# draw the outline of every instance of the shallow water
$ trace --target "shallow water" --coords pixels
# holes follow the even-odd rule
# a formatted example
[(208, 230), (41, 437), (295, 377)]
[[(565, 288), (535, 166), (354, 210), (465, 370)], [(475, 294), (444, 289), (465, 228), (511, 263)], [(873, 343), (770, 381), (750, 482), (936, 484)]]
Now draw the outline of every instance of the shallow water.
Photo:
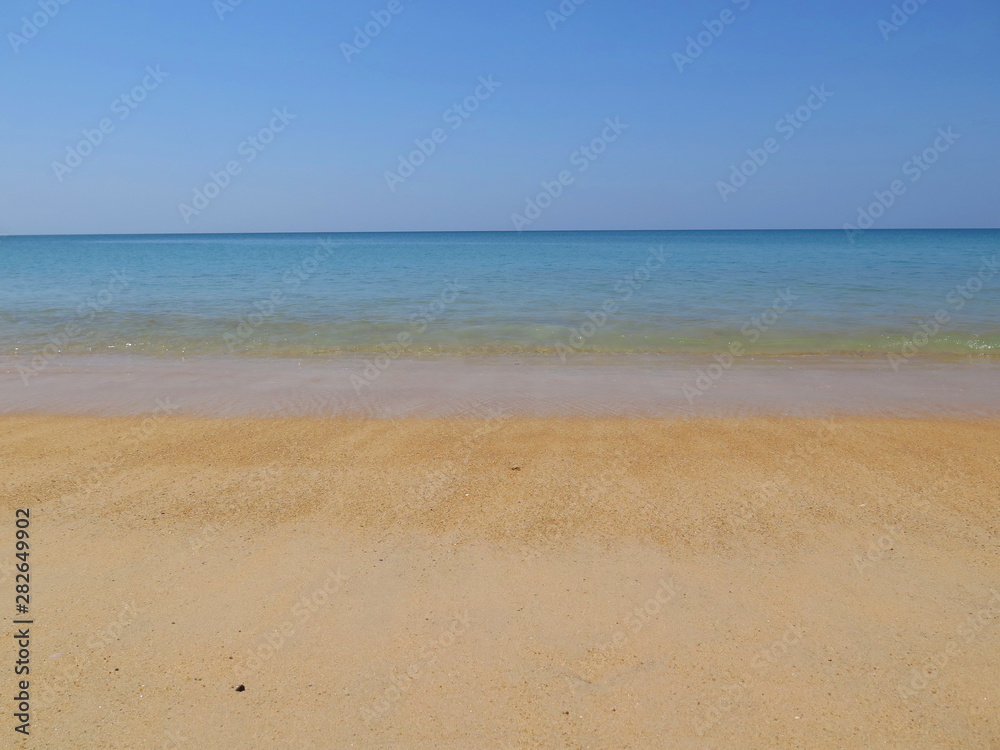
[(374, 360), (351, 357), (320, 359), (201, 357), (178, 359), (130, 355), (64, 356), (37, 375), (20, 369), (16, 358), (0, 358), (0, 413), (195, 414), (214, 416), (326, 416), (401, 417), (405, 416), (495, 418), (518, 415), (559, 416), (740, 416), (763, 415), (813, 416), (858, 415), (1000, 417), (1000, 362), (993, 359), (945, 363), (916, 358), (894, 368), (885, 360), (823, 356), (738, 358), (725, 367), (708, 355), (632, 355), (627, 357), (582, 355), (566, 365), (551, 357), (459, 357), (428, 360)]
[(902, 230), (867, 232), (852, 246), (841, 231), (446, 233), (36, 237), (6, 237), (0, 241), (0, 353), (33, 359), (39, 366), (65, 354), (143, 353), (170, 357), (206, 355), (324, 358), (333, 354), (364, 355), (385, 351), (407, 357), (465, 354), (544, 354), (563, 360), (585, 353), (717, 353), (739, 344), (742, 354), (903, 354), (906, 341), (918, 355), (992, 356), (1000, 352), (1000, 276), (994, 263), (1000, 230)]

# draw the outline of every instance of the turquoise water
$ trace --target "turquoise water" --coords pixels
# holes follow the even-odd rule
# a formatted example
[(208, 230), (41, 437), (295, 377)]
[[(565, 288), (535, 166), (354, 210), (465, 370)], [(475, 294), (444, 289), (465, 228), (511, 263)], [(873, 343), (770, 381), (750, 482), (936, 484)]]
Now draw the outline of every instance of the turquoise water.
[[(243, 356), (318, 356), (379, 351), (387, 346), (409, 356), (461, 353), (721, 352), (734, 342), (760, 354), (839, 353), (876, 354), (899, 350), (908, 339), (920, 355), (993, 355), (1000, 352), (1000, 273), (993, 264), (1000, 241), (1000, 230), (869, 231), (852, 246), (841, 231), (448, 233), (10, 237), (0, 239), (0, 353), (33, 356), (63, 353), (233, 354)], [(938, 310), (948, 314), (944, 324), (932, 322)]]

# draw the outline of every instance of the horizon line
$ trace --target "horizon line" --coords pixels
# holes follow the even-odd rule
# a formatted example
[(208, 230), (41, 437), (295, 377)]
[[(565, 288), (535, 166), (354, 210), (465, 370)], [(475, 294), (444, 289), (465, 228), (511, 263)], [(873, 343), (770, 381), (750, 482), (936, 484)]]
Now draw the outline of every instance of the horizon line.
[[(85, 237), (133, 237), (156, 236), (195, 237), (235, 235), (287, 235), (291, 234), (312, 235), (393, 234), (468, 234), (479, 233), (520, 235), (527, 234), (624, 232), (818, 232), (845, 231), (844, 228), (784, 228), (693, 229), (560, 229), (538, 230), (427, 230), (311, 231), (298, 230), (294, 231), (232, 232), (223, 231), (213, 232), (137, 232), (26, 234), (0, 234), (0, 238)], [(864, 230), (866, 232), (931, 231), (998, 231), (1000, 227), (883, 227)]]

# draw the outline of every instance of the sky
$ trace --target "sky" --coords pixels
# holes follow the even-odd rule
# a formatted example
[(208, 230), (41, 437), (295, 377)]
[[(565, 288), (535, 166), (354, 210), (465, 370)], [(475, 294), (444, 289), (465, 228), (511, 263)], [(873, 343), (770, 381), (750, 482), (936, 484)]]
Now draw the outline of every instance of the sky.
[(1000, 227), (1000, 5), (994, 0), (815, 0), (556, 1), (434, 3), (429, 0), (298, 0), (174, 0), (169, 3), (74, 0), (6, 0), (0, 13), (0, 235), (46, 234), (624, 229), (710, 229)]

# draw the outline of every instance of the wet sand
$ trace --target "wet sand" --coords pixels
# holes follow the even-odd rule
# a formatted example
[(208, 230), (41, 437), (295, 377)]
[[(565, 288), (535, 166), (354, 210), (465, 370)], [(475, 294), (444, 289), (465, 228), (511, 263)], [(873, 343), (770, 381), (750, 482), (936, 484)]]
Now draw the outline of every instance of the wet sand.
[(61, 355), (33, 366), (28, 358), (0, 357), (0, 413), (78, 413), (132, 415), (169, 407), (171, 413), (220, 416), (280, 416), (449, 417), (481, 414), (484, 406), (533, 416), (750, 416), (754, 415), (825, 416), (840, 414), (910, 416), (923, 415), (1000, 417), (1000, 359), (987, 357), (941, 358), (917, 357), (892, 363), (884, 356), (826, 356), (590, 355), (581, 353), (566, 357), (455, 356), (400, 359), (375, 356), (300, 360), (257, 357), (213, 357), (162, 358), (120, 355)]
[[(1000, 742), (1000, 513), (1000, 422), (984, 419), (859, 417), (713, 419), (534, 418), (501, 413), (468, 419), (217, 419), (153, 413), (142, 417), (2, 416), (5, 517), (13, 530), (13, 508), (32, 508), (32, 744), (36, 747), (454, 748), (997, 747)], [(0, 577), (11, 591), (12, 571), (4, 564)]]

